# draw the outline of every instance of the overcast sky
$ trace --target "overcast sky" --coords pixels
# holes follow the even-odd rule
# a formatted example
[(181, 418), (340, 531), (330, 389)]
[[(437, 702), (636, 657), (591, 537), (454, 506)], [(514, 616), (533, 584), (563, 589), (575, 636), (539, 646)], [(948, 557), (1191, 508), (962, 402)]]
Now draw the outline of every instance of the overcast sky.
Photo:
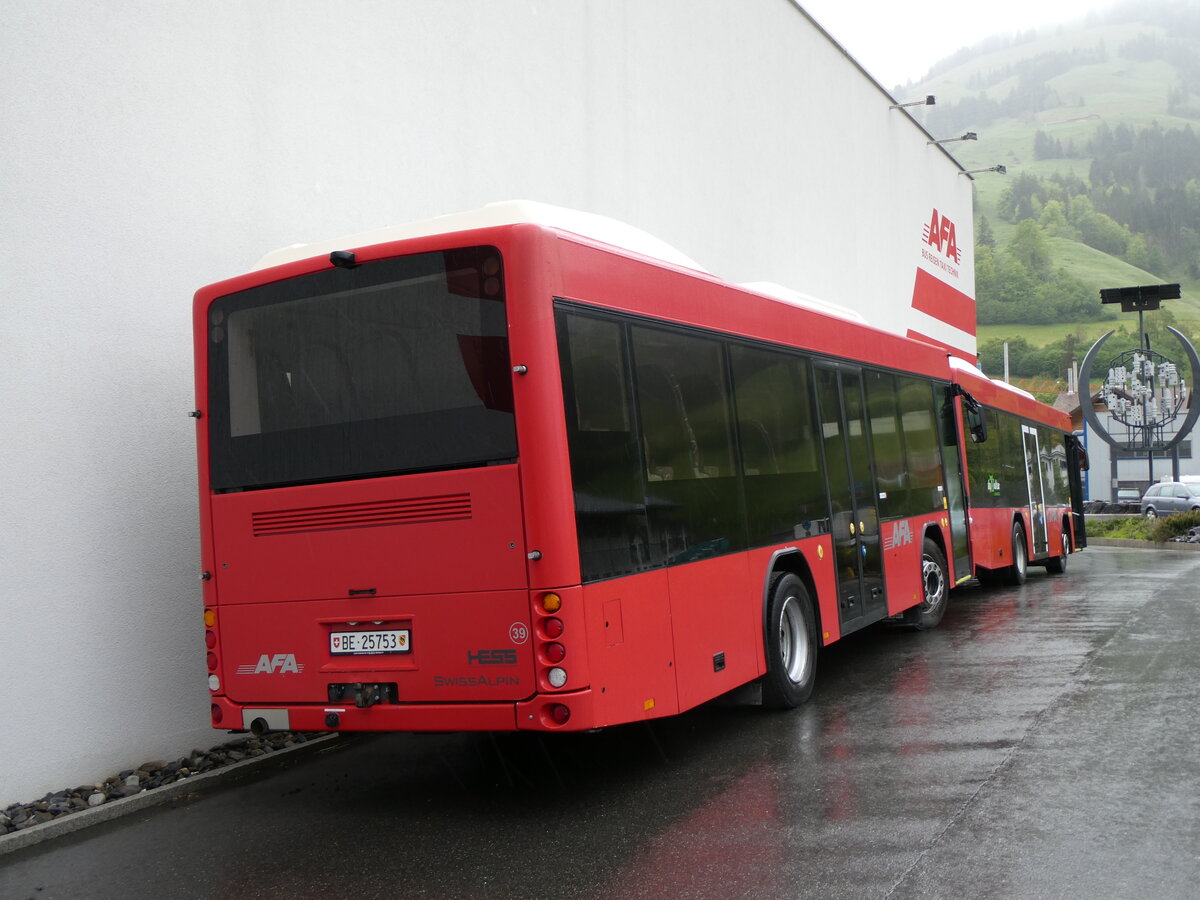
[(935, 63), (960, 49), (992, 36), (1025, 31), (1080, 19), (1093, 9), (1105, 9), (1114, 4), (1099, 0), (1005, 0), (993, 4), (970, 0), (799, 0), (800, 4), (886, 89), (921, 78)]

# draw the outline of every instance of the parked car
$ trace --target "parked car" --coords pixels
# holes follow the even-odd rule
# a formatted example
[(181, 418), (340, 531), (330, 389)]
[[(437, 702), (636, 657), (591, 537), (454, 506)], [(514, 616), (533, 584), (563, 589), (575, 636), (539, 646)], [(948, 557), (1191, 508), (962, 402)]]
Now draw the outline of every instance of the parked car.
[(1137, 490), (1129, 487), (1124, 489), (1118, 489), (1116, 495), (1115, 502), (1122, 503), (1130, 502), (1135, 503), (1140, 502), (1142, 494)]
[(1161, 515), (1200, 509), (1200, 483), (1162, 482), (1150, 487), (1143, 496), (1140, 503), (1141, 514), (1149, 518), (1155, 518)]

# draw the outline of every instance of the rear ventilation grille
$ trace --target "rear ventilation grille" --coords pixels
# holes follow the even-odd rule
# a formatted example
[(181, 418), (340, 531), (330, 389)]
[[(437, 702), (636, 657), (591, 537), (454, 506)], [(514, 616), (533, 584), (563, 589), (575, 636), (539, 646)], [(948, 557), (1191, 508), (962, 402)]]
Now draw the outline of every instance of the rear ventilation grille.
[(252, 514), (252, 528), (254, 536), (262, 536), (317, 531), (411, 524), (418, 524), (472, 518), (471, 498), (469, 493), (455, 494), (300, 509), (257, 512)]

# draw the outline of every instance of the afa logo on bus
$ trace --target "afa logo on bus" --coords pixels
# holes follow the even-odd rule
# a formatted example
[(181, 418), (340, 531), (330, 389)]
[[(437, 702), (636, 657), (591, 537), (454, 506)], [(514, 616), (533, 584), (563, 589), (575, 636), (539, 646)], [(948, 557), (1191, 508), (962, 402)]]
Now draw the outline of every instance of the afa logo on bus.
[(270, 655), (263, 653), (256, 664), (239, 665), (237, 669), (237, 675), (300, 673), (304, 670), (304, 665), (297, 662), (295, 655), (291, 653)]

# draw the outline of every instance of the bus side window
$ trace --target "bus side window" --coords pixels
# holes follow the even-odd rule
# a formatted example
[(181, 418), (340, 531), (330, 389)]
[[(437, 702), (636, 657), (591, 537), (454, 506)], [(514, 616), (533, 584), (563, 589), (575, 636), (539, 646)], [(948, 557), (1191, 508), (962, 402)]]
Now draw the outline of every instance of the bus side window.
[(745, 548), (745, 522), (739, 482), (734, 473), (732, 421), (724, 349), (720, 341), (668, 329), (634, 325), (630, 329), (640, 427), (646, 455), (647, 505), (652, 554), (659, 554), (670, 564), (680, 564)]
[(935, 416), (935, 398), (933, 386), (929, 382), (904, 376), (897, 376), (900, 419), (906, 456), (906, 468), (909, 490), (906, 513), (910, 515), (920, 514), (943, 508), (944, 479), (939, 438)]
[(638, 443), (633, 427), (623, 328), (618, 324), (582, 316), (559, 313), (559, 327), (565, 403), (582, 577), (587, 581), (627, 574), (643, 569), (649, 564), (645, 515), (645, 498)]
[(899, 421), (895, 377), (888, 373), (865, 371), (864, 376), (874, 457), (879, 510), (884, 519), (905, 515), (908, 505), (908, 477), (902, 432)]
[(612, 361), (594, 356), (573, 365), (573, 373), (575, 384), (575, 401), (578, 429), (582, 432), (621, 432), (629, 430), (628, 416), (625, 403), (625, 394), (623, 381), (618, 370)]
[(735, 345), (730, 350), (737, 421), (737, 431), (751, 546), (760, 546), (829, 532), (829, 524), (823, 474), (820, 470), (817, 431), (814, 423), (811, 367), (807, 359), (767, 349)]
[(657, 365), (644, 365), (637, 369), (639, 402), (646, 455), (647, 474), (650, 481), (668, 481), (692, 477), (691, 473), (697, 462), (698, 450), (683, 407), (678, 385), (666, 370)]

